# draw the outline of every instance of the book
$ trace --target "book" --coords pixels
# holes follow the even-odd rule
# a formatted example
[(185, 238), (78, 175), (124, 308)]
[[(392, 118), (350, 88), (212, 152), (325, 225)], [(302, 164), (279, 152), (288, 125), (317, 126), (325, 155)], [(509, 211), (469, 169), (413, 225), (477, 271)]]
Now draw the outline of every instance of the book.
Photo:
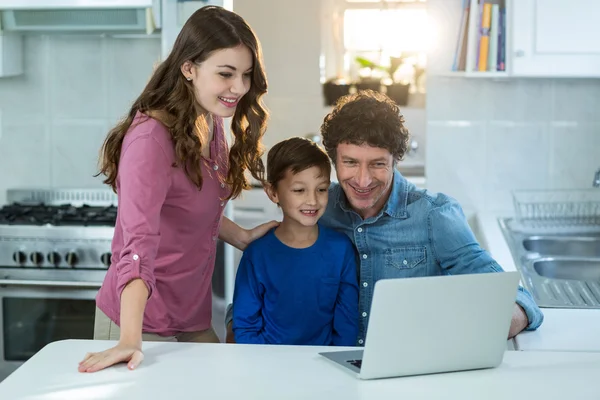
[(497, 54), (497, 71), (505, 71), (505, 59), (506, 37), (506, 8), (501, 8), (499, 16), (499, 40)]
[(487, 68), (488, 71), (497, 71), (498, 67), (498, 50), (499, 40), (500, 6), (497, 4), (493, 4), (492, 7), (490, 33), (489, 53), (488, 57)]
[(470, 11), (468, 21), (467, 47), (466, 52), (465, 71), (471, 72), (477, 70), (478, 52), (478, 29), (480, 22), (480, 15), (479, 11), (480, 6), (478, 0), (470, 0)]
[(487, 70), (487, 65), (489, 52), (490, 38), (491, 17), (492, 11), (492, 4), (485, 2), (483, 5), (483, 10), (481, 16), (481, 27), (480, 31), (478, 59), (477, 70), (482, 72)]
[(455, 71), (465, 71), (466, 55), (467, 42), (468, 28), (468, 23), (470, 8), (470, 0), (463, 0), (463, 11), (460, 24), (456, 50), (452, 70)]

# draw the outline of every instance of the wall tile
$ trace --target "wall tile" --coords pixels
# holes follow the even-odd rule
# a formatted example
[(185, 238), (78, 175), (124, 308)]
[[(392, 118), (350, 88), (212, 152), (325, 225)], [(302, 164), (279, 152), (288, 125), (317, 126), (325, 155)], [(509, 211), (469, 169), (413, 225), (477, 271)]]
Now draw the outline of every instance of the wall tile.
[(0, 204), (5, 203), (6, 189), (15, 188), (48, 187), (50, 183), (49, 154), (49, 145), (47, 128), (45, 124), (33, 123), (14, 125), (4, 123), (2, 131), (2, 135), (0, 139), (0, 169), (1, 173), (0, 178)]
[(102, 177), (94, 177), (98, 170), (97, 165), (100, 148), (107, 133), (107, 124), (89, 123), (85, 124), (57, 123), (51, 127), (52, 142), (51, 161), (52, 171), (51, 182), (53, 187), (62, 188), (79, 188), (102, 187)]
[(493, 123), (488, 124), (486, 147), (486, 178), (483, 183), (486, 192), (485, 207), (489, 210), (512, 210), (512, 191), (526, 189), (542, 189), (548, 187), (549, 145), (550, 133), (547, 124), (521, 123)]
[(5, 123), (38, 122), (46, 121), (48, 112), (46, 95), (49, 78), (49, 74), (47, 70), (48, 60), (48, 38), (40, 35), (27, 35), (24, 41), (24, 74), (0, 79), (0, 107), (3, 111)]
[(105, 59), (103, 41), (108, 40), (97, 36), (86, 37), (74, 36), (52, 36), (50, 43), (50, 50), (52, 55), (49, 65), (51, 76), (50, 83), (51, 115), (53, 119), (75, 119), (80, 120), (88, 118), (104, 119), (107, 115), (106, 106), (106, 79), (103, 61)]
[(484, 202), (483, 184), (486, 176), (485, 149), (485, 125), (481, 123), (468, 123), (462, 124), (452, 123), (430, 122), (427, 127), (428, 131), (428, 141), (426, 159), (427, 187), (431, 191), (444, 193), (457, 199), (465, 209), (473, 209)]
[(600, 80), (596, 79), (558, 79), (553, 81), (553, 93), (552, 120), (557, 121), (591, 122), (600, 123), (600, 115), (598, 112), (598, 108), (600, 97)]
[(71, 35), (25, 35), (25, 72), (22, 76), (0, 79), (0, 109), (3, 115), (0, 139), (0, 170), (12, 172), (0, 177), (0, 204), (5, 203), (5, 189), (13, 187), (103, 187), (100, 177), (96, 178), (98, 153), (109, 127), (115, 123), (117, 117), (125, 113), (129, 102), (143, 89), (155, 63), (160, 57), (160, 39), (121, 39), (105, 38), (98, 35), (87, 36)]
[(535, 121), (544, 122), (552, 119), (552, 80), (512, 79), (511, 80), (489, 81), (485, 81), (489, 98), (491, 102), (490, 109), (490, 118), (493, 120), (506, 121), (526, 121), (531, 122)]
[(479, 79), (470, 79), (443, 77), (432, 77), (428, 79), (427, 98), (427, 121), (455, 121), (459, 120), (482, 121), (486, 121), (490, 119), (490, 106), (492, 98), (487, 88), (486, 81)]
[(576, 124), (572, 126), (555, 126), (551, 128), (552, 136), (552, 144), (550, 150), (552, 161), (550, 167), (550, 186), (557, 189), (570, 188), (589, 188), (592, 184), (594, 173), (600, 166), (600, 124)]
[(108, 115), (111, 121), (115, 122), (128, 112), (132, 102), (138, 97), (146, 85), (154, 69), (160, 61), (160, 38), (149, 38), (147, 39), (115, 39), (108, 42)]

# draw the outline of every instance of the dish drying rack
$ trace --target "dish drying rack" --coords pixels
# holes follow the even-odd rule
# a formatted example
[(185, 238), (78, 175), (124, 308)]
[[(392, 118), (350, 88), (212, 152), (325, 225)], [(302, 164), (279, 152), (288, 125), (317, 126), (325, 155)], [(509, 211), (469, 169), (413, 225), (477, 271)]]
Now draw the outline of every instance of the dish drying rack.
[(513, 199), (516, 217), (515, 222), (519, 227), (526, 228), (547, 229), (552, 230), (558, 228), (562, 231), (566, 230), (585, 231), (600, 231), (600, 188), (565, 190), (539, 190), (517, 191), (513, 192)]

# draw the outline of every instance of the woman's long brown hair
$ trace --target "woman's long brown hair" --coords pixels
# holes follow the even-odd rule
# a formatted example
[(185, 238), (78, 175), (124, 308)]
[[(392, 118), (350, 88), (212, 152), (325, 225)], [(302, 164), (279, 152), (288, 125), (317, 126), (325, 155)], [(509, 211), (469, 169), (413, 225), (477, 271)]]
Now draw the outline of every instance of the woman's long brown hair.
[(262, 63), (262, 53), (259, 42), (252, 30), (239, 15), (216, 6), (206, 6), (192, 14), (181, 30), (167, 59), (159, 65), (143, 91), (133, 104), (129, 112), (108, 134), (101, 149), (100, 173), (106, 176), (104, 183), (110, 185), (115, 192), (122, 145), (124, 138), (132, 123), (137, 112), (150, 113), (169, 129), (174, 145), (178, 168), (182, 167), (189, 178), (198, 188), (202, 189), (201, 151), (204, 144), (202, 131), (208, 129), (205, 118), (197, 118), (202, 111), (195, 98), (193, 85), (184, 78), (180, 68), (187, 60), (198, 64), (207, 59), (213, 51), (244, 45), (251, 51), (253, 58), (251, 86), (247, 94), (240, 99), (232, 120), (231, 128), (235, 139), (229, 154), (229, 171), (225, 180), (231, 190), (229, 198), (235, 198), (245, 189), (250, 188), (245, 175), (247, 169), (257, 180), (264, 181), (264, 166), (261, 159), (264, 150), (261, 141), (265, 131), (268, 113), (260, 100), (267, 90), (267, 82)]

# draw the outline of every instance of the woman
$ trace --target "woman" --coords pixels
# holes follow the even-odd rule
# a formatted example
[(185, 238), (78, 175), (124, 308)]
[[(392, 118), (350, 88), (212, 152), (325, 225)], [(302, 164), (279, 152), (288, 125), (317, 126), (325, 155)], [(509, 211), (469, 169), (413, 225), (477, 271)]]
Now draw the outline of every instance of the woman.
[[(78, 366), (80, 372), (94, 372), (120, 362), (127, 362), (130, 369), (136, 368), (143, 359), (141, 340), (219, 342), (211, 326), (211, 281), (218, 237), (241, 249), (274, 226), (274, 221), (247, 232), (222, 215), (227, 200), (238, 196), (248, 186), (245, 171), (262, 181), (264, 173), (261, 139), (266, 126), (267, 114), (260, 101), (267, 89), (259, 42), (250, 28), (241, 17), (220, 7), (208, 6), (196, 11), (183, 27), (168, 58), (159, 66), (123, 121), (110, 131), (103, 145), (100, 164), (105, 180), (118, 194), (118, 212), (113, 241), (111, 265), (97, 296), (95, 339), (119, 340), (117, 346), (99, 353), (88, 353)], [(222, 118), (232, 117), (233, 145), (229, 151), (223, 129)]]

